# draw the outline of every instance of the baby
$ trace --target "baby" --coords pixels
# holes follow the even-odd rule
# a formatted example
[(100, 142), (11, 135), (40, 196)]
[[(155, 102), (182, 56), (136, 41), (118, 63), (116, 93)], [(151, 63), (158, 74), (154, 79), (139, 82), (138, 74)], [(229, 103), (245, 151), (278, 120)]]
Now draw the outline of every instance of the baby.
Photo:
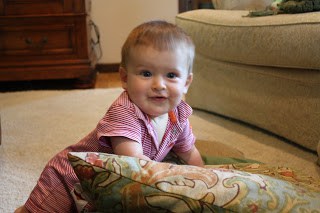
[(194, 54), (194, 44), (184, 31), (174, 25), (164, 21), (151, 21), (138, 26), (130, 33), (122, 48), (121, 64), (119, 70), (123, 91), (110, 107), (95, 129), (79, 142), (65, 149), (50, 160), (43, 171), (37, 184), (24, 206), (19, 208), (16, 212), (75, 212), (76, 208), (71, 192), (75, 184), (79, 181), (67, 159), (68, 152), (104, 152), (113, 154), (131, 156), (147, 160), (162, 161), (171, 150), (189, 165), (203, 166), (202, 158), (194, 145), (195, 139), (188, 118), (192, 112), (192, 108), (182, 100), (183, 96), (188, 90), (193, 78), (192, 69)]

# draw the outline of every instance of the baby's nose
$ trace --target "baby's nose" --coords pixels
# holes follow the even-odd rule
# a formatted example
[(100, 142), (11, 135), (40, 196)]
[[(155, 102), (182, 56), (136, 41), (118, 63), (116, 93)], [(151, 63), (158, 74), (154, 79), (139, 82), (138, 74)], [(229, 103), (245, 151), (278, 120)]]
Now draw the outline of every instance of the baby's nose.
[(158, 90), (162, 90), (166, 88), (165, 80), (161, 77), (155, 77), (153, 81), (153, 89)]

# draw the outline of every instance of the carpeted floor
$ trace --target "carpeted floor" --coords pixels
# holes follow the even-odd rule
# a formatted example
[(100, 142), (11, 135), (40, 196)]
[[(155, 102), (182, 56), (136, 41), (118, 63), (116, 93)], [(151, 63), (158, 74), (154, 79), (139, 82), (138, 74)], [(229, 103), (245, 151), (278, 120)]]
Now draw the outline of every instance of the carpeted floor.
[[(26, 201), (40, 174), (47, 161), (56, 153), (67, 146), (77, 142), (94, 128), (97, 122), (103, 115), (110, 104), (120, 93), (122, 89), (116, 88), (114, 89), (104, 89), (45, 91), (33, 91), (0, 93), (0, 106), (2, 134), (2, 143), (0, 147), (0, 212), (11, 212)], [(213, 141), (205, 144), (200, 144), (200, 151), (225, 156), (241, 156), (243, 152), (244, 157), (257, 160), (265, 163), (292, 167), (316, 178), (320, 178), (320, 167), (315, 164), (317, 157), (315, 153), (308, 152), (290, 144), (279, 138), (243, 124), (211, 114), (195, 110), (190, 120), (197, 139)]]

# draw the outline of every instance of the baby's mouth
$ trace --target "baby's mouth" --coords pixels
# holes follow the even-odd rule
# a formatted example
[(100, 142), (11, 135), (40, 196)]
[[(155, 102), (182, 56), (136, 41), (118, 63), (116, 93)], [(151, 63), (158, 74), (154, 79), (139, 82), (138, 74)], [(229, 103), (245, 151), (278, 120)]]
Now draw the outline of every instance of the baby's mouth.
[(163, 96), (154, 96), (150, 98), (151, 100), (159, 102), (167, 100), (167, 98)]

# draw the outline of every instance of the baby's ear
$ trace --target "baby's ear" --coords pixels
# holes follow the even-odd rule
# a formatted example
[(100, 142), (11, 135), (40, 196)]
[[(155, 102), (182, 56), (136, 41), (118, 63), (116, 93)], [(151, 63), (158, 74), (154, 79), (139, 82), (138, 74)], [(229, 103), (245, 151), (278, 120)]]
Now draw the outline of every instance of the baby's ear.
[(128, 77), (127, 72), (128, 71), (124, 68), (120, 66), (119, 69), (120, 79), (122, 84), (122, 88), (125, 89), (127, 89), (127, 75)]
[(187, 78), (186, 81), (184, 88), (184, 89), (183, 93), (186, 94), (190, 85), (191, 85), (193, 78), (193, 73), (190, 73)]

